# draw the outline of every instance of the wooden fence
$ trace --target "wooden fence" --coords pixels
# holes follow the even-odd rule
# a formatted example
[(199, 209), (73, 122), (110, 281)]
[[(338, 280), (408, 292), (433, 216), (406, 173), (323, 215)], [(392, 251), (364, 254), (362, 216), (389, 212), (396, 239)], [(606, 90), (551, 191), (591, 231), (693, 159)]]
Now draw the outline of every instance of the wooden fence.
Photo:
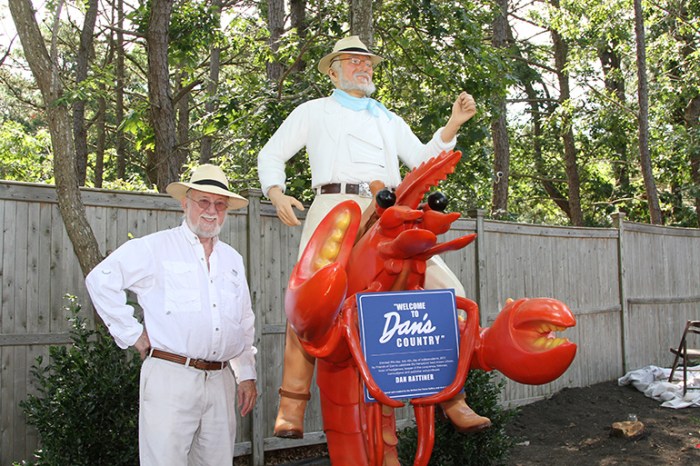
[[(616, 379), (628, 371), (648, 365), (668, 366), (671, 360), (668, 348), (677, 342), (686, 319), (700, 319), (700, 230), (662, 227), (624, 222), (622, 217), (616, 218), (616, 228), (577, 228), (542, 226), (490, 221), (479, 212), (472, 218), (460, 219), (444, 237), (451, 238), (475, 232), (479, 234), (476, 243), (446, 255), (445, 260), (462, 280), (467, 294), (480, 304), (482, 327), (491, 323), (508, 298), (550, 296), (566, 302), (577, 316), (577, 326), (564, 334), (580, 346), (573, 365), (558, 381), (533, 387), (508, 381), (502, 403), (510, 405), (525, 404), (548, 396), (565, 387), (578, 387)], [(29, 371), (37, 356), (47, 357), (49, 345), (69, 343), (67, 313), (63, 306), (66, 292), (77, 296), (89, 320), (92, 315), (81, 272), (59, 212), (55, 192), (51, 186), (0, 181), (0, 218), (2, 222), (0, 276), (2, 285), (0, 305), (0, 465), (30, 458), (39, 441), (35, 430), (27, 426), (18, 403), (34, 392)], [(239, 421), (236, 455), (250, 454), (254, 464), (263, 464), (264, 452), (324, 441), (316, 391), (307, 413), (305, 439), (297, 441), (278, 439), (272, 436), (281, 374), (285, 324), (283, 298), (288, 276), (296, 259), (300, 228), (285, 228), (257, 189), (242, 193), (252, 201), (246, 210), (230, 213), (221, 237), (244, 255), (256, 318), (256, 339), (260, 398), (253, 414)], [(166, 195), (84, 189), (82, 195), (88, 217), (102, 251), (109, 252), (128, 239), (178, 225), (182, 220), (179, 204)], [(408, 407), (400, 411), (402, 425), (411, 420)]]

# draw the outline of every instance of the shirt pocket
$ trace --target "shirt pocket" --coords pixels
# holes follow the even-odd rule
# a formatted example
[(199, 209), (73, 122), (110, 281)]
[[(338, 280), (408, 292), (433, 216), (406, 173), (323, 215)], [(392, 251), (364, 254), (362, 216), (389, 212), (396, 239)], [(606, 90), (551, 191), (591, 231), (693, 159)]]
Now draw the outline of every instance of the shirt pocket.
[(224, 310), (224, 318), (236, 325), (240, 325), (242, 319), (241, 298), (241, 294), (244, 293), (244, 288), (242, 285), (242, 279), (237, 271), (228, 271), (223, 274), (223, 282), (221, 290), (222, 305)]
[(383, 142), (379, 133), (368, 128), (366, 132), (355, 131), (348, 133), (347, 137), (350, 160), (354, 163), (372, 164), (381, 167), (385, 167), (385, 157), (383, 147)]
[(180, 262), (166, 261), (164, 264), (165, 269), (164, 278), (164, 305), (166, 314), (177, 313), (188, 313), (201, 312), (201, 296), (199, 288), (199, 278), (197, 272), (198, 264), (192, 264)]

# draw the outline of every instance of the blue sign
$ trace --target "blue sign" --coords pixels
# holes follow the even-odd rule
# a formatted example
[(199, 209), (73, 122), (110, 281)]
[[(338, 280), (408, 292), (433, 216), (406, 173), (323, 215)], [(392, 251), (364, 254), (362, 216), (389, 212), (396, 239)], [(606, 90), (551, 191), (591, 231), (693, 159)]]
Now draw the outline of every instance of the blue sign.
[[(457, 369), (459, 338), (454, 289), (360, 293), (357, 299), (361, 342), (364, 355), (373, 378), (386, 395), (395, 399), (408, 399), (428, 396), (439, 392), (453, 382)], [(365, 401), (376, 401), (365, 388)]]

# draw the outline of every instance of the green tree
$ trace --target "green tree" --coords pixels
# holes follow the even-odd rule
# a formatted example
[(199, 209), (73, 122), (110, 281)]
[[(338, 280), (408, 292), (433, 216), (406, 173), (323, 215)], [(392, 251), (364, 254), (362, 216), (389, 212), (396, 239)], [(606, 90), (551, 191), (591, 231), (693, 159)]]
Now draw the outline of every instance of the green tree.
[(649, 82), (650, 92), (650, 146), (656, 162), (654, 169), (660, 181), (660, 198), (664, 215), (670, 224), (700, 226), (700, 116), (700, 54), (697, 47), (700, 36), (700, 2), (696, 0), (666, 0), (647, 5)]
[(24, 126), (15, 121), (5, 120), (0, 126), (0, 179), (8, 180), (23, 181), (29, 180), (42, 183), (53, 183), (52, 153), (50, 143), (50, 136), (45, 129), (41, 129), (34, 134), (27, 133)]
[[(441, 189), (451, 198), (449, 210), (464, 211), (489, 205), (491, 198), (492, 162), (492, 145), (489, 138), (491, 119), (498, 117), (493, 111), (493, 104), (504, 94), (508, 82), (509, 72), (506, 62), (486, 39), (495, 13), (490, 3), (464, 0), (457, 2), (416, 2), (396, 0), (384, 3), (377, 13), (376, 36), (379, 54), (386, 58), (375, 73), (379, 99), (386, 102), (391, 109), (404, 118), (421, 140), (429, 140), (435, 131), (446, 122), (452, 103), (459, 92), (465, 90), (474, 96), (478, 107), (478, 115), (461, 128), (456, 149), (462, 151), (463, 157), (454, 175), (441, 185)], [(396, 12), (390, 16), (387, 11)]]
[[(72, 135), (69, 112), (65, 102), (61, 101), (63, 90), (55, 49), (47, 50), (43, 37), (36, 20), (31, 2), (27, 0), (11, 0), (9, 5), (26, 57), (42, 96), (42, 106), (47, 116), (53, 151), (54, 172), (59, 208), (70, 239), (84, 275), (98, 263), (101, 257), (93, 232), (87, 220), (78, 188), (76, 168), (75, 147)], [(55, 16), (60, 18), (60, 3)], [(55, 29), (52, 37), (56, 37)]]
[[(567, 174), (565, 155), (575, 153), (583, 225), (610, 225), (610, 213), (623, 210), (631, 220), (650, 222), (647, 191), (637, 154), (639, 149), (636, 58), (632, 0), (563, 0), (554, 14), (542, 2), (529, 5), (502, 2), (499, 8), (484, 0), (432, 1), (387, 0), (383, 2), (302, 0), (278, 3), (272, 19), (268, 2), (186, 1), (126, 5), (117, 0), (112, 5), (99, 2), (87, 74), (75, 68), (81, 43), (87, 44), (82, 16), (59, 15), (43, 33), (52, 40), (51, 56), (63, 88), (59, 105), (50, 110), (83, 105), (87, 160), (86, 185), (159, 187), (200, 159), (222, 164), (239, 189), (257, 187), (256, 158), (258, 151), (291, 110), (303, 101), (329, 94), (331, 85), (313, 66), (336, 40), (356, 29), (372, 37), (373, 48), (387, 59), (376, 71), (377, 97), (404, 118), (423, 140), (443, 124), (456, 93), (465, 89), (475, 96), (479, 114), (462, 129), (457, 146), (465, 154), (457, 172), (443, 187), (452, 200), (449, 208), (461, 211), (507, 204), (504, 219), (565, 224), (571, 222), (571, 164)], [(697, 225), (700, 196), (698, 30), (698, 0), (644, 2), (648, 61), (650, 165), (666, 224)], [(146, 41), (151, 5), (172, 5), (172, 19), (160, 27), (169, 34), (167, 57), (161, 51), (161, 92), (158, 98), (174, 106), (173, 135), (168, 153), (172, 166), (158, 176), (161, 155), (156, 155), (156, 132), (151, 110), (161, 104), (148, 95), (149, 69)], [(2, 112), (32, 135), (52, 121), (33, 110), (44, 106), (38, 83), (28, 87), (22, 73), (0, 68)], [(527, 34), (516, 24), (556, 31), (569, 50), (559, 73), (568, 76), (571, 96), (563, 98), (556, 77), (555, 45), (547, 34)], [(301, 155), (288, 164), (292, 194), (310, 201), (308, 165)], [(504, 43), (501, 31), (493, 19), (505, 6), (509, 25)], [(22, 57), (15, 49), (3, 62), (21, 63)], [(494, 143), (492, 133), (509, 142), (509, 147)], [(87, 4), (60, 3), (85, 10)], [(507, 154), (508, 174), (501, 168)], [(274, 35), (267, 22), (275, 18)]]

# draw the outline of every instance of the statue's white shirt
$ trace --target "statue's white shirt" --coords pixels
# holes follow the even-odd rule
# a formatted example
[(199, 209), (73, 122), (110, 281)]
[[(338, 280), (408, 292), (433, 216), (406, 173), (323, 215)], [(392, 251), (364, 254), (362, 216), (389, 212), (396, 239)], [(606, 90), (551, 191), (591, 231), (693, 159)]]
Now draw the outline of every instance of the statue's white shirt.
[(410, 168), (414, 168), (424, 161), (444, 151), (454, 149), (456, 138), (446, 143), (441, 140), (442, 128), (438, 129), (427, 144), (423, 144), (411, 130), (404, 120), (392, 113), (390, 118), (382, 113), (375, 117), (366, 110), (357, 111), (346, 108), (330, 96), (306, 102), (297, 107), (286, 119), (260, 152), (258, 159), (258, 168), (262, 191), (266, 194), (270, 187), (277, 185), (284, 190), (286, 181), (285, 163), (304, 147), (308, 153), (312, 176), (312, 188), (331, 183), (354, 183), (379, 180), (389, 187), (396, 187), (400, 182), (399, 159)]

